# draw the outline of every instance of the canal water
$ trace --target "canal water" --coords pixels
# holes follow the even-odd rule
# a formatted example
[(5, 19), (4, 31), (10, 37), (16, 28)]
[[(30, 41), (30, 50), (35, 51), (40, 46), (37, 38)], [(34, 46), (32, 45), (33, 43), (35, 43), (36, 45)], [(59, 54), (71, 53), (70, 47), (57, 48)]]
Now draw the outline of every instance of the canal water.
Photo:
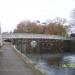
[[(57, 58), (54, 54), (52, 58), (52, 55), (50, 58), (50, 56), (47, 58), (48, 57), (44, 58), (46, 57), (42, 58), (41, 54), (40, 56), (34, 55), (27, 55), (33, 62), (34, 65), (35, 63), (36, 67), (37, 67), (41, 70), (47, 73), (47, 75), (75, 75), (75, 54), (65, 54), (61, 55), (62, 54), (58, 55), (57, 54)], [(54, 58), (54, 56), (55, 56), (55, 57)]]

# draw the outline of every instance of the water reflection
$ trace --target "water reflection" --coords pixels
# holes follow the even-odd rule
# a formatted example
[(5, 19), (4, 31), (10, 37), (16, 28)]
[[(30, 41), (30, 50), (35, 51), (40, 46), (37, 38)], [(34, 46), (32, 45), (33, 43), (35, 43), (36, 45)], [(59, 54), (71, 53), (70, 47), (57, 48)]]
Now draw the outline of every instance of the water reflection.
[(59, 67), (61, 65), (62, 57), (57, 57), (59, 58), (49, 58), (48, 57), (47, 62), (51, 68), (51, 66), (55, 67)]
[[(48, 75), (75, 75), (75, 67), (71, 67), (69, 65), (65, 67), (63, 66), (65, 64), (67, 65), (67, 64), (75, 64), (75, 55), (72, 54), (69, 54), (69, 55), (64, 55), (60, 57), (60, 56), (59, 57), (56, 57), (54, 58), (55, 57), (47, 58), (47, 59), (42, 59), (37, 57), (37, 58), (34, 55), (33, 58), (29, 58), (32, 59), (34, 63), (35, 62), (36, 66), (39, 67), (41, 69), (45, 70), (48, 73)], [(36, 61), (36, 62), (35, 62)]]
[(75, 64), (75, 55), (65, 55), (63, 58), (64, 63)]

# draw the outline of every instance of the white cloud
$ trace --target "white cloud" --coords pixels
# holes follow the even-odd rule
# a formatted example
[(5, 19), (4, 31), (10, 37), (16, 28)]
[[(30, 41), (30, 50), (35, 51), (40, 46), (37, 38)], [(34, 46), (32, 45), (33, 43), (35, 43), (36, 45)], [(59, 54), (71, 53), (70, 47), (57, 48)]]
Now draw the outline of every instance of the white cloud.
[(59, 17), (69, 18), (70, 13), (71, 11), (75, 6), (75, 1), (73, 0), (0, 0), (0, 18), (2, 26), (2, 31), (8, 31), (13, 30), (16, 26), (16, 24), (25, 19), (29, 19), (33, 20), (36, 19), (34, 20), (40, 19), (38, 20), (45, 21), (46, 19), (50, 19), (52, 18), (60, 16)]

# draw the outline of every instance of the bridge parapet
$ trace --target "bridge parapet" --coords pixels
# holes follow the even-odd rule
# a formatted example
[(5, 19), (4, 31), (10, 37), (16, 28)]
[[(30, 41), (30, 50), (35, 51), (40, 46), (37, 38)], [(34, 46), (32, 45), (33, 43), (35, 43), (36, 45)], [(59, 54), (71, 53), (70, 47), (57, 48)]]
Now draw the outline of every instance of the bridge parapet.
[(57, 35), (53, 35), (45, 34), (33, 34), (27, 33), (29, 34), (25, 33), (13, 33), (11, 34), (2, 34), (2, 38), (7, 39), (22, 38), (29, 39), (30, 38), (31, 39), (35, 38), (36, 39), (54, 39), (63, 40), (67, 40), (69, 38)]

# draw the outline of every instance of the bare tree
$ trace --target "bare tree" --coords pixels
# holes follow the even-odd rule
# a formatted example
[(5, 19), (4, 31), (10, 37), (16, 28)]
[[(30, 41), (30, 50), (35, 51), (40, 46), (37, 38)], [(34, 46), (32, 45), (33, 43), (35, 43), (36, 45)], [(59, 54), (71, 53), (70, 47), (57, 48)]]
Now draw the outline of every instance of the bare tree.
[(53, 22), (57, 24), (64, 25), (66, 23), (66, 19), (65, 18), (55, 17), (57, 18), (53, 19)]
[(71, 31), (71, 33), (75, 32), (75, 10), (74, 8), (71, 12), (69, 24), (69, 31)]

